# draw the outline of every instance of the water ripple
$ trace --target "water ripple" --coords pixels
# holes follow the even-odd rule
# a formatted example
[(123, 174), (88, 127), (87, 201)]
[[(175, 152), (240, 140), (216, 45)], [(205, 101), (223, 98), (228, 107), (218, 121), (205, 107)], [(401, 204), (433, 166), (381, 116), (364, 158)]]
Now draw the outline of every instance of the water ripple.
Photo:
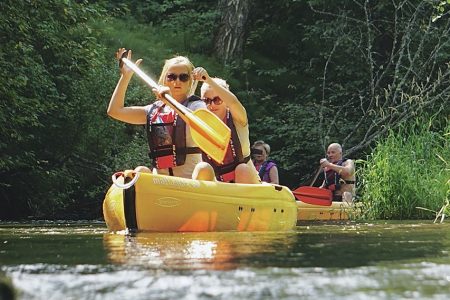
[(315, 299), (381, 299), (448, 299), (449, 291), (450, 265), (425, 263), (400, 265), (395, 268), (387, 267), (366, 267), (339, 269), (319, 268), (251, 268), (223, 271), (208, 270), (186, 271), (168, 271), (109, 265), (105, 266), (90, 265), (66, 266), (39, 264), (4, 267), (0, 269), (11, 277), (16, 287), (21, 290), (23, 299), (190, 299)]

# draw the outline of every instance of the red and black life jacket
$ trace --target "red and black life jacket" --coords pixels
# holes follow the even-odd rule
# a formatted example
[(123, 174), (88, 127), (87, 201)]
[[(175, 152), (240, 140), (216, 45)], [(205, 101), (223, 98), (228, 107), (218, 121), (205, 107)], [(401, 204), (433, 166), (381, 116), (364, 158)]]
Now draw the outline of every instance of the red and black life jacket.
[[(341, 177), (338, 172), (335, 171), (331, 169), (328, 169), (325, 174), (325, 183), (324, 187), (334, 192), (340, 189), (342, 183), (349, 184), (355, 184), (355, 181), (341, 179)], [(334, 163), (335, 165), (342, 166), (344, 162), (348, 160), (347, 158), (343, 158), (343, 159), (338, 161)]]
[(232, 116), (228, 108), (225, 121), (226, 125), (230, 128), (231, 132), (231, 137), (225, 157), (223, 163), (221, 164), (218, 163), (205, 153), (202, 154), (203, 158), (203, 161), (208, 162), (213, 168), (215, 172), (216, 178), (218, 181), (227, 182), (235, 182), (235, 169), (238, 165), (242, 163), (246, 163), (250, 160), (250, 156), (244, 157), (243, 156), (241, 144), (234, 124)]
[[(152, 161), (153, 168), (162, 169), (170, 168), (183, 165), (187, 154), (202, 153), (199, 147), (186, 147), (186, 123), (172, 108), (166, 112), (162, 110), (166, 105), (161, 101), (157, 101), (152, 106), (147, 115), (146, 130), (149, 148), (149, 156)], [(196, 96), (191, 96), (182, 104), (187, 107), (190, 102), (197, 101), (202, 101)]]

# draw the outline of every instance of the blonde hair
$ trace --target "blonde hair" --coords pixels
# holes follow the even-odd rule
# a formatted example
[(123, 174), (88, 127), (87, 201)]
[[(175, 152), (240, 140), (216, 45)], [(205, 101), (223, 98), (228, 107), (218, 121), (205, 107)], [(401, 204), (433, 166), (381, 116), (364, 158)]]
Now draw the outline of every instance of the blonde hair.
[(187, 67), (188, 71), (189, 78), (189, 83), (191, 86), (188, 96), (190, 96), (194, 94), (197, 87), (198, 82), (197, 81), (192, 79), (192, 72), (194, 68), (194, 66), (190, 60), (187, 57), (183, 56), (176, 56), (174, 57), (166, 60), (161, 73), (158, 83), (161, 85), (166, 85), (166, 78), (168, 73), (168, 69), (172, 66), (177, 65), (182, 65)]
[(252, 147), (253, 148), (257, 146), (262, 146), (265, 150), (268, 156), (270, 153), (270, 148), (269, 144), (266, 143), (262, 140), (257, 140), (259, 141), (255, 141)]
[[(229, 90), (229, 86), (227, 82), (223, 79), (221, 78), (215, 77), (211, 79), (213, 80), (218, 84), (228, 90)], [(205, 82), (204, 81), (201, 87), (201, 93), (202, 95), (205, 91), (209, 86), (210, 85)]]

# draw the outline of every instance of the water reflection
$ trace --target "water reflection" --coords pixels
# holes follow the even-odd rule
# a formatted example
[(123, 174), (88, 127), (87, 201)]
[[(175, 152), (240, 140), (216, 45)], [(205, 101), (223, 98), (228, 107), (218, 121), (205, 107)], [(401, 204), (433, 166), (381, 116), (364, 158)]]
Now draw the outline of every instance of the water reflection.
[[(296, 236), (295, 232), (287, 233), (267, 233), (225, 232), (223, 233), (138, 233), (132, 236), (121, 234), (108, 233), (104, 234), (104, 243), (110, 261), (118, 264), (137, 265), (157, 269), (192, 269), (228, 270), (240, 267), (247, 261), (253, 261), (265, 254), (275, 253), (280, 249), (290, 249), (295, 242)], [(267, 261), (274, 261), (272, 256)]]
[(204, 270), (226, 270), (250, 267), (262, 268), (267, 267), (293, 268), (300, 267), (351, 268), (397, 262), (419, 262), (432, 257), (435, 262), (442, 261), (449, 263), (449, 248), (450, 234), (447, 227), (427, 224), (376, 225), (363, 224), (328, 225), (298, 227), (295, 232), (281, 233), (252, 233), (238, 232), (216, 233), (139, 233), (133, 236), (107, 233), (102, 236), (108, 260), (112, 263), (139, 266), (146, 269)]
[(303, 253), (303, 259), (296, 264), (296, 266), (309, 267), (325, 267), (344, 268), (396, 263), (421, 262), (425, 259), (429, 261), (450, 263), (450, 258), (448, 254), (450, 241), (450, 223), (444, 226), (436, 224), (398, 222), (390, 221), (389, 223), (359, 224), (348, 223), (339, 225), (317, 225), (309, 227), (298, 227), (301, 243), (296, 243), (293, 252)]

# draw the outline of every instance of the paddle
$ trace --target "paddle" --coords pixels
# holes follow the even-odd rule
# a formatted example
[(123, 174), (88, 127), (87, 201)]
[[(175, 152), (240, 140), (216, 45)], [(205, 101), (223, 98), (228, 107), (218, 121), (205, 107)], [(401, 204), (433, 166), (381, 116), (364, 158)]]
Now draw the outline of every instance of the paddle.
[(320, 167), (310, 185), (310, 186), (302, 186), (292, 191), (297, 200), (310, 204), (324, 206), (331, 206), (332, 202), (332, 193), (330, 190), (316, 187), (312, 186), (315, 182), (322, 168)]
[(302, 186), (292, 191), (297, 200), (310, 204), (324, 206), (331, 206), (332, 202), (332, 193), (330, 190), (322, 188), (307, 186)]
[[(213, 113), (206, 109), (199, 109), (194, 112), (177, 101), (171, 96), (165, 93), (163, 101), (176, 111), (180, 116), (190, 127), (193, 140), (199, 147), (213, 159), (219, 163), (223, 162), (231, 136), (231, 130)], [(128, 59), (124, 57), (120, 60), (127, 65), (131, 69), (148, 85), (153, 88), (158, 88), (158, 84), (149, 77), (132, 62)]]

